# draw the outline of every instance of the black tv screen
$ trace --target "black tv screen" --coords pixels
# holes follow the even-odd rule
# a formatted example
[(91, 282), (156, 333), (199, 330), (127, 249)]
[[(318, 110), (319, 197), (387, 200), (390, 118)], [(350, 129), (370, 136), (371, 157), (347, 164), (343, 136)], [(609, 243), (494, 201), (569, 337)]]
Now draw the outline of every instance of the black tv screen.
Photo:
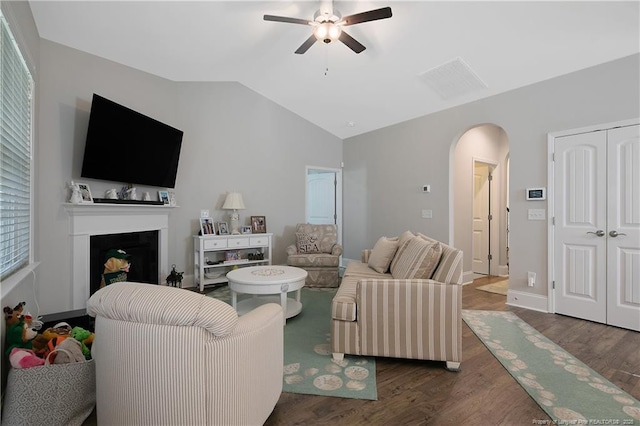
[(92, 102), (81, 174), (82, 177), (125, 183), (174, 188), (183, 135), (182, 131), (100, 96), (94, 93)]

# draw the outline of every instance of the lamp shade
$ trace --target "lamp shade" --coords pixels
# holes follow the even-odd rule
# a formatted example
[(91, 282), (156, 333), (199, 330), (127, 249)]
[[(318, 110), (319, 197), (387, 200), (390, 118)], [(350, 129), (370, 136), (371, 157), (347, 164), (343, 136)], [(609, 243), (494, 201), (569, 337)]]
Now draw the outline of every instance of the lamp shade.
[(227, 194), (224, 204), (222, 208), (225, 209), (234, 210), (245, 209), (245, 207), (242, 196), (240, 193), (235, 192), (231, 192)]

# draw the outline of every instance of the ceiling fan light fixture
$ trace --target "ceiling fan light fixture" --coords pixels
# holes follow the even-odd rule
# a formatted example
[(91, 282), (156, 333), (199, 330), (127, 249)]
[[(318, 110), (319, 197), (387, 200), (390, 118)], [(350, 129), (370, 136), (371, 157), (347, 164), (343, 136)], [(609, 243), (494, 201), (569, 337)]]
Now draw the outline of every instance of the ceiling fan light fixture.
[(341, 31), (340, 26), (336, 25), (332, 22), (324, 22), (316, 26), (314, 30), (314, 34), (317, 39), (325, 43), (329, 43), (336, 40), (340, 37)]

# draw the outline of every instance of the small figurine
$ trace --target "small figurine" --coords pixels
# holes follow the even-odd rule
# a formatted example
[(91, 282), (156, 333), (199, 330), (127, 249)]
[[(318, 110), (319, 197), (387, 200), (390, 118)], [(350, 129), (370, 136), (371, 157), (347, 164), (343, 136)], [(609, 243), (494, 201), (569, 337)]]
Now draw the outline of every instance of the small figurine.
[(183, 277), (183, 273), (185, 272), (177, 272), (176, 270), (176, 266), (174, 263), (172, 266), (172, 270), (170, 274), (167, 278), (166, 281), (168, 285), (175, 287), (181, 288), (181, 284)]
[(82, 196), (78, 184), (74, 183), (74, 181), (71, 181), (69, 187), (71, 191), (71, 195), (69, 201), (69, 203), (75, 204), (79, 204), (82, 203)]
[(115, 188), (111, 188), (113, 189), (108, 189), (105, 194), (105, 198), (110, 199), (118, 199), (118, 197), (117, 192)]

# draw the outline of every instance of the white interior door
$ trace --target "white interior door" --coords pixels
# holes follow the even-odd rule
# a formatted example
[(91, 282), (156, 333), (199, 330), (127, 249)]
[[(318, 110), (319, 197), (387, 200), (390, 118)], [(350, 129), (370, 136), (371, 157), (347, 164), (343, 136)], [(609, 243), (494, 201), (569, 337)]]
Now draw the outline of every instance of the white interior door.
[(316, 170), (309, 170), (307, 174), (307, 183), (306, 222), (314, 224), (336, 224), (337, 215), (336, 208), (336, 173), (332, 171)]
[(554, 186), (555, 222), (554, 262), (556, 270), (555, 310), (559, 313), (602, 323), (606, 322), (606, 236), (607, 162), (606, 131), (588, 133), (555, 138)]
[(608, 206), (607, 248), (608, 272), (607, 323), (613, 325), (640, 331), (640, 125), (612, 129), (608, 133)]
[(489, 165), (482, 163), (474, 162), (474, 186), (473, 209), (473, 227), (472, 250), (472, 272), (480, 274), (489, 274), (489, 222), (488, 218), (490, 213), (489, 201), (490, 195), (489, 187), (490, 183), (489, 179), (490, 169)]

